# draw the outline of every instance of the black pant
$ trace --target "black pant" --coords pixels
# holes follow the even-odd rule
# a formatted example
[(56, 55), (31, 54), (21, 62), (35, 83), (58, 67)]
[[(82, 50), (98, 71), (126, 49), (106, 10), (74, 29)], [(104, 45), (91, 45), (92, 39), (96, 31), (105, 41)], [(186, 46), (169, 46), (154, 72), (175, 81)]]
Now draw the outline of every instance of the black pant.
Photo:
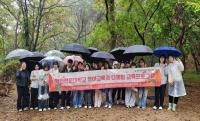
[(59, 101), (59, 92), (50, 92), (49, 105), (49, 107), (53, 109), (53, 108), (57, 108)]
[(62, 91), (61, 94), (61, 107), (71, 106), (70, 105), (70, 101), (71, 91), (67, 91), (66, 93), (66, 91)]
[(169, 103), (173, 103), (177, 104), (178, 102), (179, 97), (175, 97), (169, 96)]
[(125, 100), (125, 88), (115, 88), (114, 90), (113, 88), (112, 97), (113, 102), (114, 101), (116, 93), (117, 93), (117, 100), (120, 100), (121, 94), (122, 92), (122, 100)]
[(38, 107), (38, 88), (31, 88), (31, 107), (34, 108)]
[(17, 96), (18, 94), (17, 103), (17, 110), (27, 108), (25, 107), (29, 107), (29, 99), (30, 95), (29, 94), (29, 90), (28, 86), (17, 86)]
[(165, 92), (166, 88), (166, 84), (164, 84), (159, 87), (155, 87), (155, 101), (154, 106), (159, 107), (161, 107), (159, 106), (163, 107)]

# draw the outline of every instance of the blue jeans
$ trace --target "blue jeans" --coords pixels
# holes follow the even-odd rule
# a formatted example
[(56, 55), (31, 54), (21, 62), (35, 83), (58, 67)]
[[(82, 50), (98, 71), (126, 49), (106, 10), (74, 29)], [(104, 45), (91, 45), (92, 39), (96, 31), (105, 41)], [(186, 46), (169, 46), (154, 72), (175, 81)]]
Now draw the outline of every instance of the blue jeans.
[(104, 91), (106, 94), (106, 105), (111, 106), (112, 106), (113, 101), (112, 100), (112, 89), (105, 89)]
[(84, 93), (84, 102), (85, 106), (92, 106), (92, 90), (85, 90)]
[(146, 108), (146, 104), (148, 92), (147, 88), (143, 87), (140, 87), (139, 90), (139, 99), (138, 106), (144, 108)]
[(76, 106), (82, 106), (83, 96), (83, 91), (73, 91), (73, 105)]
[[(48, 108), (49, 108), (48, 103), (48, 98), (44, 98), (46, 99), (39, 99), (38, 101), (38, 105), (39, 109)], [(38, 96), (41, 95), (48, 94), (48, 86), (46, 85), (42, 86), (39, 86), (38, 91)]]

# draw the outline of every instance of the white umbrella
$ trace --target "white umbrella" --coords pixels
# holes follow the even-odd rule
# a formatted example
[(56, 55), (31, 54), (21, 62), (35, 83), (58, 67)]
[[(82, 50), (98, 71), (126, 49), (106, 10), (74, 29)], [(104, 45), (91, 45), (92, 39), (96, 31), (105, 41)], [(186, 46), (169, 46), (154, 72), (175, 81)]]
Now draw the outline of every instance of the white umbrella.
[(49, 56), (56, 56), (62, 58), (66, 57), (65, 56), (63, 53), (58, 50), (51, 50), (49, 51), (44, 55), (48, 57)]
[(23, 49), (17, 49), (15, 50), (14, 50), (10, 52), (9, 53), (6, 57), (5, 59), (15, 59), (16, 58), (21, 59), (22, 57), (29, 56), (33, 55), (33, 53), (27, 50)]

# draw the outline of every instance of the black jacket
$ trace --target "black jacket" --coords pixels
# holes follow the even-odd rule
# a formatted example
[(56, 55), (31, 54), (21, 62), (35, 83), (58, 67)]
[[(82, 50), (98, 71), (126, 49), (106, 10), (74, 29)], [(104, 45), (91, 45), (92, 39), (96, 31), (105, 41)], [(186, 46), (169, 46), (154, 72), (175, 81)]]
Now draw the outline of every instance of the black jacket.
[(16, 80), (16, 85), (19, 86), (29, 86), (30, 84), (30, 74), (27, 70), (23, 70), (21, 71), (17, 71), (16, 76), (17, 82)]

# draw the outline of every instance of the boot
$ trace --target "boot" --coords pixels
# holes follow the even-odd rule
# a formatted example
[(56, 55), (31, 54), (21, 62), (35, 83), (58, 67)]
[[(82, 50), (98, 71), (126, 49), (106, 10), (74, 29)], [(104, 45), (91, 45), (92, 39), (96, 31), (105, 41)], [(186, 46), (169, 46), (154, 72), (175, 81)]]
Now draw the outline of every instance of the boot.
[(169, 103), (167, 111), (168, 110), (172, 110), (172, 103)]
[(172, 106), (172, 111), (174, 111), (175, 113), (176, 109), (176, 104), (173, 103)]

